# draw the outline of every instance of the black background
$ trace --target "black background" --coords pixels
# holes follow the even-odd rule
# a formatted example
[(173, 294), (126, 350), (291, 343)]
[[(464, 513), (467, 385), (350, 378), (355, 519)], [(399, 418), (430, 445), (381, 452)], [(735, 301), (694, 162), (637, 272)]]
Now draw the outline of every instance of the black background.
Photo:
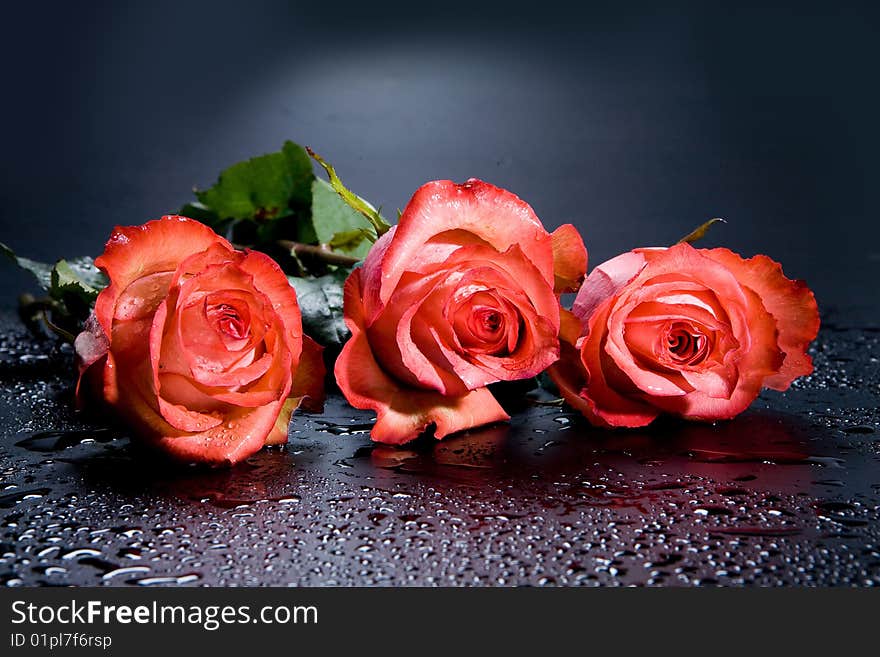
[[(4, 7), (0, 56), (4, 72), (0, 122), (4, 130), (0, 184), (0, 238), (22, 254), (41, 259), (98, 253), (113, 224), (138, 224), (181, 206), (193, 185), (209, 186), (221, 168), (238, 160), (275, 149), (287, 138), (312, 146), (334, 163), (349, 186), (393, 214), (428, 179), (479, 177), (510, 189), (532, 204), (549, 229), (568, 221), (581, 227), (594, 265), (633, 246), (668, 244), (711, 216), (725, 217), (730, 224), (715, 229), (706, 245), (724, 244), (746, 255), (764, 251), (782, 262), (788, 275), (809, 280), (828, 319), (842, 314), (847, 324), (875, 321), (880, 253), (876, 240), (878, 118), (878, 12), (867, 3), (779, 6), (705, 3), (639, 7), (622, 3), (578, 8), (554, 3), (409, 5), (258, 2), (30, 3)], [(3, 264), (0, 305), (11, 306), (28, 278)]]

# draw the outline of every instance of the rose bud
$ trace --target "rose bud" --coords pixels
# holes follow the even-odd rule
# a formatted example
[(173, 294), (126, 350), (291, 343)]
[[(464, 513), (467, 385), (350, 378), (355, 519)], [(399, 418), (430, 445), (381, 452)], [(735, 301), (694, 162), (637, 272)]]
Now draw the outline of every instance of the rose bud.
[(344, 314), (352, 335), (335, 364), (337, 384), (354, 407), (376, 410), (377, 420), (371, 432), (374, 441), (396, 444), (406, 443), (434, 424), (436, 437), (509, 418), (486, 386), (492, 383), (534, 377), (558, 358), (559, 305), (557, 293), (575, 290), (586, 269), (587, 254), (575, 227), (566, 225), (549, 235), (529, 205), (513, 194), (473, 178), (461, 185), (448, 181), (431, 181), (416, 191), (396, 225), (376, 242), (361, 268), (355, 270), (345, 283)]
[(111, 284), (99, 294), (92, 316), (75, 343), (80, 369), (79, 398), (90, 391), (123, 418), (144, 442), (180, 461), (234, 465), (266, 445), (286, 442), (289, 416), (304, 398), (314, 406), (321, 406), (324, 369), (319, 346), (303, 335), (295, 292), (276, 263), (263, 253), (235, 250), (230, 243), (199, 222), (182, 217), (170, 216), (135, 227), (116, 227), (96, 265), (108, 275)]
[(565, 399), (595, 425), (607, 427), (637, 427), (647, 425), (662, 413), (703, 421), (730, 419), (745, 410), (764, 387), (785, 391), (794, 379), (812, 372), (812, 361), (805, 351), (817, 334), (820, 320), (814, 296), (804, 282), (786, 279), (779, 264), (762, 254), (746, 260), (727, 249), (697, 249), (685, 243), (664, 249), (641, 248), (616, 257), (596, 267), (581, 287), (570, 313), (564, 311), (561, 333), (562, 357), (549, 371)]

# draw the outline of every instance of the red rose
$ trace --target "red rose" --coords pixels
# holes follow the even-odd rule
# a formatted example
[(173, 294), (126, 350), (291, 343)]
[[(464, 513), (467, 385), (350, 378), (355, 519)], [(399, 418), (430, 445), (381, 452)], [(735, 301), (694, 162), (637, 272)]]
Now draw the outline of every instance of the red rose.
[(318, 346), (302, 335), (301, 318), (294, 292), (278, 265), (264, 254), (250, 251), (239, 252), (209, 228), (193, 220), (176, 216), (167, 216), (137, 227), (116, 227), (96, 265), (108, 275), (111, 284), (99, 294), (92, 317), (75, 342), (82, 379), (148, 443), (181, 460), (217, 464), (235, 464), (269, 444), (286, 442), (289, 416), (304, 395), (319, 401), (322, 395), (323, 367)]
[(586, 268), (586, 251), (574, 226), (564, 225), (551, 235), (543, 227), (530, 206), (511, 193), (473, 178), (461, 186), (445, 180), (428, 183), (416, 191), (397, 224), (375, 244), (365, 261), (345, 282), (344, 314), (352, 335), (337, 361), (335, 371), (338, 384), (352, 405), (378, 412), (371, 438), (380, 442), (400, 444), (414, 438), (433, 423), (436, 437), (509, 418), (485, 386), (491, 383), (534, 377), (558, 358), (559, 304), (555, 292), (575, 289)]
[(581, 287), (571, 313), (564, 313), (561, 333), (562, 357), (549, 371), (565, 399), (595, 425), (617, 427), (645, 426), (663, 412), (697, 420), (730, 419), (745, 410), (764, 387), (785, 391), (794, 379), (812, 372), (812, 361), (805, 351), (818, 332), (819, 318), (814, 296), (804, 282), (785, 279), (780, 265), (762, 254), (747, 260), (726, 249), (696, 249), (686, 243), (666, 249), (639, 249), (620, 255), (595, 268)]

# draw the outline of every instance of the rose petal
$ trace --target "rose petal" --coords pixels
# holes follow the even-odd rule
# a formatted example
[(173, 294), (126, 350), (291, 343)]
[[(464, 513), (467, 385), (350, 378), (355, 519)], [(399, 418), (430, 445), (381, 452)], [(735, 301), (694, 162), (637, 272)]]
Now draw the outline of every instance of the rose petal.
[[(159, 396), (170, 403), (186, 405), (185, 398), (205, 395), (218, 402), (242, 406), (258, 406), (281, 398), (285, 372), (283, 363), (287, 356), (283, 347), (274, 348), (278, 341), (274, 327), (263, 339), (258, 357), (245, 366), (237, 366), (243, 356), (228, 353), (212, 327), (207, 328), (196, 335), (184, 335), (184, 325), (188, 311), (204, 317), (200, 305), (181, 310), (178, 297), (184, 290), (172, 290), (171, 294), (155, 316), (164, 323), (155, 325), (150, 337), (155, 383)], [(163, 388), (161, 375), (177, 374), (188, 381), (192, 391), (183, 396), (180, 382), (175, 385), (177, 396), (169, 396), (169, 391)], [(270, 309), (271, 316), (266, 321), (273, 326), (279, 322)], [(169, 305), (178, 310), (169, 317), (167, 309)], [(197, 318), (189, 324), (200, 322)]]
[[(453, 333), (461, 348), (471, 353), (492, 354), (502, 351), (513, 352), (516, 348), (519, 338), (520, 315), (515, 306), (500, 295), (495, 288), (470, 293), (466, 298), (457, 300), (453, 305), (448, 301), (442, 313), (451, 322)], [(490, 320), (495, 323), (487, 324)]]
[[(240, 257), (220, 263), (208, 265), (199, 274), (189, 277), (169, 298), (174, 299), (175, 311), (166, 330), (162, 352), (164, 370), (177, 372), (185, 364), (192, 377), (203, 386), (229, 386), (244, 385), (253, 381), (269, 369), (269, 363), (258, 357), (254, 349), (264, 342), (267, 327), (279, 324), (266, 296), (254, 288), (254, 278), (239, 267)], [(237, 296), (247, 304), (254, 323), (253, 338), (261, 340), (258, 345), (249, 339), (241, 346), (248, 349), (244, 353), (230, 350), (227, 343), (207, 314), (206, 301), (216, 295), (215, 290), (222, 290), (225, 297)], [(275, 354), (271, 352), (264, 354), (271, 361)]]
[(324, 348), (307, 336), (303, 336), (303, 350), (300, 361), (295, 370), (290, 396), (285, 402), (273, 427), (265, 441), (265, 445), (285, 444), (288, 440), (290, 418), (294, 411), (300, 408), (307, 412), (314, 413), (319, 413), (323, 411), (324, 399), (324, 381), (326, 374), (322, 353)]
[(119, 373), (116, 399), (109, 400), (146, 444), (155, 448), (178, 460), (219, 465), (228, 465), (236, 463), (257, 451), (268, 434), (282, 405), (280, 401), (255, 408), (239, 409), (225, 416), (222, 422), (205, 431), (191, 432), (183, 431), (171, 425), (162, 415), (154, 384), (148, 347), (150, 326), (143, 320), (126, 323), (111, 340), (114, 350), (119, 348), (113, 365)]
[[(286, 398), (289, 390), (290, 364), (298, 359), (302, 341), (300, 317), (294, 291), (281, 271), (269, 257), (256, 252), (230, 253), (210, 249), (183, 262), (175, 275), (175, 281), (183, 281), (178, 293), (172, 292), (171, 298), (176, 298), (177, 310), (162, 342), (160, 368), (167, 372), (180, 370), (180, 363), (188, 363), (189, 367), (183, 374), (193, 376), (193, 385), (219, 401), (237, 406), (254, 407)], [(227, 350), (225, 342), (207, 318), (202, 307), (198, 305), (201, 294), (208, 298), (236, 297), (247, 303), (252, 320), (254, 337), (262, 335), (261, 353), (245, 365), (241, 355)], [(274, 299), (263, 293), (263, 289), (270, 291)], [(254, 288), (255, 280), (259, 280), (260, 290)], [(285, 313), (283, 321), (276, 308)], [(184, 323), (191, 314), (191, 321)], [(272, 327), (267, 334), (265, 327)]]
[(589, 402), (581, 394), (587, 383), (587, 374), (582, 364), (579, 350), (575, 346), (580, 337), (581, 329), (581, 322), (571, 311), (563, 310), (561, 314), (560, 336), (560, 358), (546, 371), (557, 386), (562, 396), (568, 404), (596, 423), (604, 423), (596, 416), (594, 411), (595, 405)]
[(608, 323), (612, 308), (612, 300), (608, 299), (594, 311), (588, 320), (585, 333), (578, 343), (581, 365), (585, 370), (586, 383), (580, 393), (588, 408), (585, 414), (590, 421), (597, 425), (611, 427), (634, 427), (645, 426), (654, 420), (659, 414), (656, 409), (635, 397), (625, 396), (616, 391), (607, 378), (614, 375), (613, 369), (606, 370), (607, 362), (603, 360), (608, 329)]
[(444, 270), (426, 278), (419, 274), (408, 274), (402, 278), (391, 303), (376, 318), (367, 331), (367, 337), (377, 358), (388, 371), (401, 381), (416, 387), (436, 390), (442, 394), (463, 394), (467, 389), (443, 357), (437, 358), (435, 347), (424, 340), (414, 341), (420, 336), (412, 321), (421, 308), (424, 301), (441, 281), (450, 274)]
[(726, 248), (717, 248), (708, 251), (708, 256), (720, 262), (735, 272), (741, 283), (755, 291), (768, 311), (776, 320), (779, 346), (785, 352), (785, 359), (778, 373), (768, 376), (763, 385), (781, 391), (787, 390), (793, 380), (811, 373), (813, 369), (811, 357), (805, 352), (818, 333), (820, 322), (816, 301), (812, 292), (803, 280), (790, 280), (784, 276), (781, 265), (765, 255), (758, 255), (746, 260)]
[[(168, 216), (140, 227), (117, 228), (96, 264), (108, 274), (112, 283), (97, 297), (93, 326), (78, 340), (82, 367), (101, 362), (100, 328), (111, 344), (104, 360), (103, 398), (122, 415), (146, 442), (181, 460), (220, 464), (236, 463), (259, 449), (271, 431), (291, 388), (293, 360), (299, 360), (302, 344), (300, 316), (293, 291), (279, 267), (264, 254), (240, 253), (206, 226), (185, 218)], [(222, 361), (200, 384), (194, 373), (207, 373), (206, 363)], [(204, 357), (195, 368), (186, 358), (200, 353)]]
[(377, 420), (370, 435), (374, 441), (395, 444), (401, 444), (413, 439), (431, 425), (435, 425), (435, 437), (440, 438), (451, 433), (481, 425), (510, 419), (487, 389), (481, 389), (459, 396), (449, 396), (403, 386), (386, 374), (375, 360), (365, 333), (366, 316), (361, 296), (361, 270), (357, 269), (348, 278), (345, 285), (346, 324), (352, 332), (352, 337), (345, 345), (336, 363), (335, 372), (338, 384), (350, 403), (357, 408), (372, 409), (377, 412)]
[[(430, 388), (442, 393), (456, 395), (497, 381), (518, 379), (536, 375), (558, 357), (557, 332), (559, 305), (550, 287), (519, 246), (515, 244), (502, 254), (484, 244), (459, 247), (443, 263), (436, 263), (419, 273), (408, 272), (401, 278), (392, 303), (385, 306), (368, 328), (368, 338), (380, 362), (399, 379), (417, 387)], [(475, 289), (503, 288), (510, 301), (515, 301), (525, 328), (521, 347), (505, 358), (468, 352), (454, 337), (449, 300), (469, 291), (469, 284)]]
[[(460, 272), (445, 285), (439, 285), (420, 310), (423, 330), (430, 334), (444, 358), (470, 390), (502, 380), (517, 380), (537, 375), (558, 358), (558, 329), (559, 305), (552, 291), (518, 246), (514, 245), (503, 253), (493, 255), (484, 247), (463, 247), (447, 260), (448, 266)], [(496, 355), (464, 348), (454, 330), (454, 310), (459, 293), (466, 296), (478, 290), (493, 290), (493, 294), (504, 300), (504, 305), (515, 306), (520, 325), (516, 331), (518, 343), (507, 355)], [(424, 342), (419, 342), (423, 352), (429, 351)]]
[(84, 379), (92, 366), (101, 361), (107, 356), (109, 349), (109, 340), (93, 312), (85, 322), (83, 329), (77, 336), (74, 343), (78, 369), (78, 378), (75, 393), (78, 407), (83, 407), (85, 400), (86, 390), (89, 386), (83, 387)]
[(169, 287), (173, 276), (173, 272), (165, 271), (151, 274), (135, 280), (119, 294), (113, 318), (115, 320), (132, 320), (151, 317), (158, 306), (168, 294)]
[(326, 375), (326, 370), (323, 357), (323, 348), (310, 337), (303, 335), (303, 348), (300, 360), (295, 367), (290, 396), (302, 399), (301, 408), (311, 413), (322, 413), (325, 396), (324, 383)]
[(602, 333), (610, 311), (610, 302), (592, 314), (586, 327), (587, 336), (578, 337), (582, 328), (581, 321), (574, 313), (563, 311), (560, 334), (560, 359), (547, 370), (563, 397), (569, 404), (580, 411), (593, 425), (607, 427), (641, 427), (650, 424), (659, 414), (656, 409), (635, 399), (627, 398), (611, 389), (605, 381), (599, 361), (602, 341)]
[[(552, 286), (554, 279), (551, 239), (530, 206), (512, 193), (476, 179), (460, 184), (442, 180), (428, 183), (417, 190), (402, 214), (391, 238), (389, 232), (375, 244), (363, 265), (365, 288), (370, 296), (365, 301), (368, 325), (389, 300), (405, 270), (417, 270), (422, 265), (438, 261), (426, 259), (432, 257), (445, 260), (450, 251), (442, 249), (425, 250), (425, 244), (447, 231), (467, 232), (501, 252), (518, 243), (525, 252), (527, 259), (537, 267), (545, 281)], [(456, 247), (463, 243), (460, 235), (450, 242)]]
[(554, 326), (558, 326), (559, 304), (551, 287), (542, 276), (539, 268), (529, 257), (528, 252), (518, 244), (514, 244), (501, 253), (482, 247), (463, 247), (455, 252), (444, 264), (446, 268), (466, 272), (480, 267), (486, 270), (498, 270), (507, 276), (499, 286), (510, 290), (520, 290), (534, 307), (538, 314), (548, 319)]
[[(148, 327), (150, 315), (168, 290), (169, 275), (188, 257), (218, 243), (231, 251), (231, 245), (203, 224), (183, 217), (169, 215), (139, 226), (125, 227), (117, 226), (106, 244), (104, 252), (94, 263), (108, 275), (111, 283), (98, 295), (93, 313), (107, 336), (115, 334), (114, 317), (121, 304), (121, 321), (146, 319)], [(115, 379), (117, 371), (114, 354), (110, 352), (104, 362), (103, 373), (103, 398), (111, 405), (118, 396), (118, 384)], [(136, 291), (145, 297), (143, 302), (138, 301), (135, 291), (128, 289), (140, 279), (147, 279), (150, 287)]]
[(778, 371), (785, 356), (777, 345), (777, 333), (775, 320), (764, 308), (758, 295), (749, 289), (744, 288), (748, 306), (746, 311), (749, 318), (749, 341), (743, 344), (738, 351), (739, 358), (736, 364), (738, 375), (734, 388), (728, 397), (710, 395), (710, 391), (698, 389), (683, 397), (670, 397), (651, 399), (656, 406), (666, 411), (686, 418), (707, 421), (730, 419), (741, 413), (757, 398), (766, 377)]
[(577, 295), (571, 311), (583, 322), (589, 318), (600, 304), (608, 298), (614, 295), (640, 273), (646, 264), (644, 256), (635, 252), (627, 252), (609, 260), (594, 268), (583, 284)]
[(226, 418), (222, 424), (203, 432), (178, 435), (161, 430), (161, 425), (155, 426), (154, 430), (145, 435), (146, 440), (174, 458), (186, 462), (197, 462), (218, 465), (233, 465), (256, 453), (263, 445), (266, 437), (271, 431), (284, 403), (282, 400), (267, 405), (240, 412)]
[(302, 350), (302, 328), (301, 315), (295, 292), (280, 266), (270, 257), (262, 253), (245, 249), (245, 256), (239, 265), (242, 270), (252, 276), (257, 285), (259, 292), (266, 296), (278, 317), (282, 319), (287, 332), (287, 344), (295, 363), (298, 359)]
[[(609, 315), (607, 340), (604, 347), (614, 364), (605, 375), (613, 379), (615, 368), (624, 374), (630, 383), (650, 397), (688, 394), (689, 386), (680, 385), (680, 372), (665, 373), (636, 359), (627, 347), (623, 332), (627, 318), (640, 305), (661, 298), (681, 298), (682, 284), (695, 283), (724, 301), (724, 311), (730, 323), (730, 332), (743, 348), (747, 348), (751, 317), (746, 310), (749, 305), (745, 290), (730, 270), (687, 244), (679, 244), (668, 249), (639, 251), (647, 261), (646, 265), (618, 296)], [(691, 310), (682, 309), (683, 317), (704, 315), (713, 309), (710, 303), (706, 309), (698, 305)]]
[(290, 421), (293, 413), (299, 406), (302, 398), (298, 397), (288, 397), (284, 402), (271, 430), (266, 437), (264, 442), (264, 446), (281, 445), (288, 442)]
[[(160, 414), (171, 427), (180, 431), (190, 432), (203, 431), (219, 425), (222, 421), (220, 414), (211, 414), (196, 410), (195, 404), (189, 409), (185, 403), (191, 402), (192, 397), (189, 393), (189, 388), (185, 388), (182, 394), (179, 385), (175, 387), (175, 392), (185, 398), (171, 401), (165, 398), (162, 393), (162, 381), (160, 375), (162, 369), (161, 354), (162, 339), (168, 316), (168, 304), (167, 300), (161, 303), (154, 316), (149, 336), (149, 362), (151, 366), (151, 390), (156, 396), (156, 402)], [(165, 384), (170, 383), (166, 378)]]
[(586, 249), (579, 231), (572, 224), (566, 224), (561, 226), (551, 234), (551, 241), (554, 265), (554, 293), (559, 294), (577, 291), (583, 280), (587, 268), (588, 258)]
[(471, 389), (499, 381), (518, 380), (535, 376), (546, 369), (559, 356), (557, 330), (551, 319), (539, 315), (524, 293), (508, 289), (499, 291), (510, 305), (515, 306), (521, 322), (518, 332), (518, 342), (514, 350), (507, 354), (498, 355), (465, 349), (457, 343), (457, 338), (449, 322), (426, 315), (425, 321), (440, 348), (455, 370)]
[(95, 314), (106, 334), (110, 335), (112, 318), (115, 314), (118, 298), (133, 282), (157, 273), (175, 271), (179, 264), (189, 256), (202, 251), (219, 242), (228, 245), (226, 241), (219, 237), (213, 230), (198, 222), (184, 217), (169, 215), (139, 226), (127, 227), (117, 226), (106, 244), (104, 253), (96, 259), (95, 264), (106, 273), (111, 283), (98, 297), (95, 308)]

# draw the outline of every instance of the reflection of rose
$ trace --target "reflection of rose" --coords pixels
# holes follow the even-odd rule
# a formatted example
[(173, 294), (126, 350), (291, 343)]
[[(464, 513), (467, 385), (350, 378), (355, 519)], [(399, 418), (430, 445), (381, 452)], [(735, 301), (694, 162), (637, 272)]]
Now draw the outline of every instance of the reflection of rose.
[(319, 347), (302, 335), (300, 314), (295, 294), (279, 267), (268, 256), (252, 251), (238, 252), (206, 226), (184, 217), (168, 216), (138, 227), (116, 227), (96, 265), (107, 273), (111, 285), (101, 292), (86, 330), (75, 340), (82, 381), (97, 389), (98, 396), (123, 416), (146, 442), (181, 460), (218, 464), (239, 462), (267, 444), (286, 442), (289, 416), (304, 394), (320, 401), (323, 372)]
[(345, 319), (353, 334), (336, 363), (336, 379), (351, 404), (378, 412), (371, 438), (380, 442), (403, 444), (434, 423), (436, 438), (508, 417), (485, 386), (491, 383), (533, 377), (558, 358), (559, 305), (555, 293), (575, 288), (586, 267), (586, 252), (577, 231), (568, 224), (549, 235), (529, 206), (515, 195), (475, 179), (459, 186), (449, 181), (431, 182), (418, 189), (395, 227), (375, 243), (362, 268), (354, 271), (345, 285)]
[(784, 278), (780, 265), (762, 254), (747, 260), (726, 249), (696, 249), (685, 243), (666, 249), (639, 249), (619, 256), (597, 267), (584, 282), (571, 313), (564, 314), (561, 331), (562, 357), (550, 370), (565, 399), (596, 425), (631, 427), (646, 425), (663, 412), (700, 420), (730, 419), (747, 408), (763, 387), (786, 390), (794, 379), (812, 372), (812, 361), (805, 351), (818, 332), (819, 320), (815, 297), (803, 282)]

